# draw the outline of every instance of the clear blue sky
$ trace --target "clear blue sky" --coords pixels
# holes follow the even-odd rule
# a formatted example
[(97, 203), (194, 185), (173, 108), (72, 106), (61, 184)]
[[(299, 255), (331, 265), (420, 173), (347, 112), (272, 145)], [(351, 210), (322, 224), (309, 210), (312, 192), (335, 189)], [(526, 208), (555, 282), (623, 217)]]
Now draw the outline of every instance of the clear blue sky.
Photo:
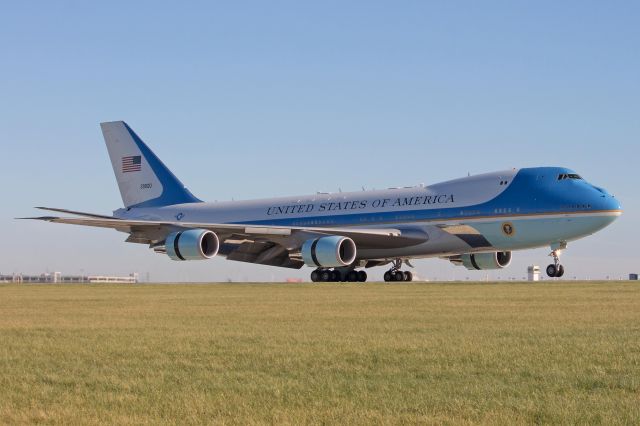
[[(619, 196), (626, 214), (609, 229), (572, 245), (563, 257), (569, 276), (619, 276), (640, 270), (637, 246), (639, 216), (637, 165), (640, 159), (640, 3), (634, 1), (344, 2), (151, 2), (59, 2), (8, 2), (0, 15), (0, 139), (2, 146), (2, 208), (0, 212), (0, 273), (47, 271), (108, 273), (149, 272), (153, 280), (266, 279), (308, 275), (308, 268), (295, 273), (220, 260), (179, 265), (138, 245), (123, 244), (124, 233), (51, 224), (15, 222), (12, 217), (38, 214), (31, 206), (46, 205), (108, 213), (122, 205), (98, 125), (99, 121), (125, 119), (198, 197), (209, 200), (241, 199), (313, 192), (320, 190), (375, 188), (435, 182), (472, 173), (535, 165), (564, 165)], [(479, 277), (438, 260), (417, 261), (419, 275), (431, 278)], [(547, 249), (518, 253), (511, 269), (491, 276), (523, 276), (526, 264), (548, 264)]]

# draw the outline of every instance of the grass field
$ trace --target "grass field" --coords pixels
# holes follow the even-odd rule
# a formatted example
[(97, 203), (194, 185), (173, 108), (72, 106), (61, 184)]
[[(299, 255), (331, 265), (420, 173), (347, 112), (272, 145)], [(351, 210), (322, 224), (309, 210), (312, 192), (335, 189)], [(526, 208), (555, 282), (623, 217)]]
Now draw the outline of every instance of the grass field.
[(214, 285), (62, 286), (0, 285), (0, 423), (85, 424), (89, 423), (146, 424), (186, 423), (263, 424), (393, 424), (402, 423), (471, 424), (480, 423), (503, 424), (636, 424), (640, 423), (640, 284), (629, 283), (548, 283), (540, 284), (226, 284)]

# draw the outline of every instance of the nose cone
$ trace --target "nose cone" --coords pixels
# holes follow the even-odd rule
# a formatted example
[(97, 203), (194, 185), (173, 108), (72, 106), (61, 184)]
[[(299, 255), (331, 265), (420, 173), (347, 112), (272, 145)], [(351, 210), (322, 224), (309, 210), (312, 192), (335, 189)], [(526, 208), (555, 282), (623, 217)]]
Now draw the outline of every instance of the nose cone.
[(602, 188), (594, 187), (593, 202), (594, 207), (598, 210), (616, 212), (614, 211), (622, 212), (622, 208), (620, 203), (617, 199)]
[(606, 199), (605, 203), (607, 207), (607, 210), (616, 210), (622, 213), (622, 207), (620, 203), (616, 198), (612, 196), (608, 196)]
[(595, 187), (592, 205), (594, 210), (598, 211), (598, 215), (600, 216), (600, 224), (599, 228), (603, 228), (611, 224), (621, 216), (622, 212), (622, 208), (620, 202), (613, 196), (601, 188)]

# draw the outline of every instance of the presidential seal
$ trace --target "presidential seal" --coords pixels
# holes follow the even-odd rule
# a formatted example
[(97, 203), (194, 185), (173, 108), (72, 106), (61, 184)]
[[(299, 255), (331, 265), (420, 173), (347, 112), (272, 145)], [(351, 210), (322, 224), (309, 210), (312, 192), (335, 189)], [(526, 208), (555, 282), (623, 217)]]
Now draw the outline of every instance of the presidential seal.
[(504, 223), (503, 222), (502, 229), (503, 232), (506, 236), (511, 237), (515, 234), (515, 229), (512, 223), (508, 222)]

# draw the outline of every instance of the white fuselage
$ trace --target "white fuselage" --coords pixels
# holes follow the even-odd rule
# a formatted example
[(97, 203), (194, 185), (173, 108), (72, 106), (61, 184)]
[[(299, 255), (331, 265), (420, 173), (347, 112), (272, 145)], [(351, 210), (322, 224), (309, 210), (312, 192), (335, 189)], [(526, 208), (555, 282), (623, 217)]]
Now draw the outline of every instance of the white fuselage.
[[(567, 170), (559, 168), (539, 168), (535, 169), (516, 169), (464, 178), (432, 185), (382, 190), (308, 195), (248, 201), (180, 204), (162, 207), (138, 208), (115, 211), (116, 217), (125, 219), (164, 220), (206, 223), (236, 223), (262, 225), (307, 227), (392, 227), (426, 233), (426, 241), (413, 246), (398, 248), (365, 248), (358, 251), (358, 259), (378, 259), (400, 257), (432, 257), (491, 250), (499, 251), (525, 249), (564, 243), (589, 235), (605, 227), (621, 214), (619, 203), (607, 193), (583, 181), (560, 181), (557, 176)], [(488, 241), (488, 245), (469, 243), (475, 233), (480, 240)]]

